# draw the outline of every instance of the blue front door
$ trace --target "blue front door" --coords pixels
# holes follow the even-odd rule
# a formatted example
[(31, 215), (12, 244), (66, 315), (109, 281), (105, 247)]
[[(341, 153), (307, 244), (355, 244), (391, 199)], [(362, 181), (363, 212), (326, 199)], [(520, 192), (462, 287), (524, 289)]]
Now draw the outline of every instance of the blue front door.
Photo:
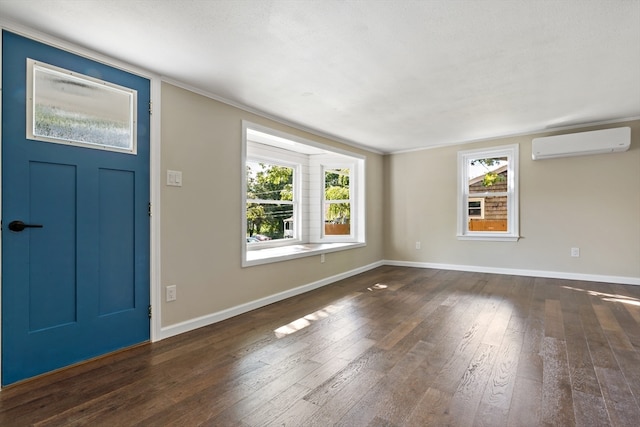
[[(116, 350), (149, 340), (149, 110), (150, 88), (149, 80), (5, 31), (2, 37), (2, 383), (6, 385)], [(137, 91), (137, 151), (129, 153), (37, 140), (27, 136), (27, 64), (29, 59)], [(34, 227), (21, 228), (20, 222)]]

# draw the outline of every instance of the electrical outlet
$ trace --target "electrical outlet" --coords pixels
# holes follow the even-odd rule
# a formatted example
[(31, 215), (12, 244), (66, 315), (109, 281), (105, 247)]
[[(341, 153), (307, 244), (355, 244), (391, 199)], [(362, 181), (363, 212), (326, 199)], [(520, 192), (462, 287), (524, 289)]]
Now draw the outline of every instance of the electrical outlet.
[(579, 257), (580, 255), (580, 249), (576, 247), (572, 247), (574, 248), (571, 248), (571, 256), (574, 257)]
[(320, 257), (320, 262), (323, 263), (325, 262), (325, 254), (321, 254)]
[(421, 249), (421, 243), (420, 241), (416, 241), (415, 246), (415, 247), (417, 250)]
[(175, 301), (177, 298), (177, 294), (176, 285), (171, 285), (166, 287), (166, 301), (168, 302)]

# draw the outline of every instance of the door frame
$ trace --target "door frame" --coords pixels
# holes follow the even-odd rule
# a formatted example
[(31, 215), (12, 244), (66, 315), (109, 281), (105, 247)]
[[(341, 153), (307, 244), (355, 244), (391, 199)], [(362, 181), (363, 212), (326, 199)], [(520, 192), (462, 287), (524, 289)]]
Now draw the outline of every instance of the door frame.
[[(152, 308), (152, 314), (150, 322), (150, 341), (155, 342), (161, 339), (161, 307), (160, 276), (161, 272), (160, 265), (160, 203), (161, 175), (160, 171), (161, 153), (161, 89), (162, 79), (157, 75), (144, 69), (92, 51), (34, 30), (30, 28), (13, 23), (8, 23), (0, 18), (0, 30), (6, 30), (47, 45), (67, 51), (74, 54), (145, 78), (150, 81), (150, 95), (152, 106), (152, 113), (150, 117), (150, 199), (151, 207), (150, 230), (150, 282), (150, 304)], [(0, 161), (0, 212), (2, 212), (1, 200), (2, 188), (2, 173)], [(0, 42), (0, 83), (2, 74), (2, 46)], [(2, 125), (0, 120), (0, 158), (2, 154)], [(0, 292), (2, 288), (2, 272), (0, 264)], [(0, 306), (0, 339), (2, 334), (1, 315), (1, 303)], [(1, 349), (0, 347), (0, 367), (2, 366)], [(0, 118), (2, 117), (2, 107), (0, 103)], [(0, 243), (2, 238), (2, 233), (0, 233)], [(0, 256), (2, 256), (0, 244)]]

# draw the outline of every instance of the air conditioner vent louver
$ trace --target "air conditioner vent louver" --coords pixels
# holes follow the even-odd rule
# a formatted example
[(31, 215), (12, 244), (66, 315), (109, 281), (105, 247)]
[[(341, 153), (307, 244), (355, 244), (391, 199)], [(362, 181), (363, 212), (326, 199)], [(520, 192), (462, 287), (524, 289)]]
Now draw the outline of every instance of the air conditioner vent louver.
[(630, 146), (631, 131), (630, 127), (621, 127), (608, 129), (538, 138), (532, 139), (532, 159), (535, 160), (563, 157), (587, 155), (626, 151)]

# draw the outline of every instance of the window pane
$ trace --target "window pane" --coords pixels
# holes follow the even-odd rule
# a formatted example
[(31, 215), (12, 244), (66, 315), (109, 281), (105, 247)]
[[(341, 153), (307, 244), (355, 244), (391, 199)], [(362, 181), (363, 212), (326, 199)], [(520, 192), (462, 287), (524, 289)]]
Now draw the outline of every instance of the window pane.
[(350, 213), (351, 203), (325, 203), (325, 235), (350, 235)]
[(484, 198), (484, 218), (473, 218), (472, 213), (473, 209), (469, 208), (469, 231), (507, 231), (507, 223), (508, 213), (507, 196), (490, 196)]
[(247, 242), (252, 243), (269, 240), (274, 240), (294, 237), (294, 205), (293, 201), (294, 189), (293, 182), (295, 170), (291, 167), (252, 161), (247, 161), (246, 166), (247, 182), (246, 197), (248, 201), (246, 213), (247, 227)]
[(506, 157), (497, 157), (495, 158), (473, 159), (468, 161), (469, 193), (503, 192), (507, 192), (507, 185), (508, 163)]
[(32, 122), (29, 137), (47, 141), (80, 143), (133, 151), (135, 147), (135, 102), (136, 92), (77, 74), (72, 74), (52, 67), (33, 63), (32, 68), (33, 72), (32, 79)]
[(294, 169), (290, 167), (248, 161), (246, 164), (247, 182), (247, 199), (264, 200), (280, 200), (293, 201), (293, 181)]
[(350, 199), (349, 182), (350, 169), (327, 169), (325, 172), (325, 200), (346, 200)]
[[(293, 237), (292, 230), (294, 210), (293, 205), (289, 204), (255, 203), (247, 203), (246, 213), (247, 225), (247, 242), (252, 243), (261, 241), (281, 239), (289, 237)], [(291, 230), (291, 234), (287, 236), (286, 230)]]
[[(469, 231), (488, 231), (503, 232), (507, 231), (507, 196), (502, 194), (507, 194), (508, 157), (471, 158), (467, 163), (469, 182), (468, 190), (470, 195), (475, 195), (474, 199), (469, 199), (468, 211), (469, 225)], [(477, 197), (481, 194), (488, 193), (503, 193), (499, 196)]]

